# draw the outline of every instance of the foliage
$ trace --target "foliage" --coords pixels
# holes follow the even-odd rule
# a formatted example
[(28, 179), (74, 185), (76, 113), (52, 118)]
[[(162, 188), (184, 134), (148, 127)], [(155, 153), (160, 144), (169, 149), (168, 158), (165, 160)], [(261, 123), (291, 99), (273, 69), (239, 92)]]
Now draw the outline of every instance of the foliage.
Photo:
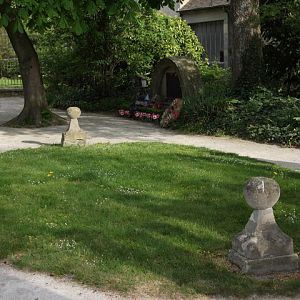
[[(72, 31), (78, 34), (85, 32), (89, 27), (89, 20), (100, 13), (105, 16), (111, 16), (117, 13), (123, 16), (131, 17), (133, 12), (137, 11), (142, 6), (148, 6), (159, 7), (162, 5), (172, 5), (174, 0), (119, 0), (115, 1), (105, 0), (85, 0), (81, 1), (71, 0), (63, 0), (59, 1), (47, 0), (0, 0), (0, 27), (5, 27), (12, 41), (19, 60), (21, 73), (24, 86), (25, 109), (15, 118), (6, 124), (24, 124), (24, 119), (33, 119), (36, 126), (41, 126), (42, 122), (42, 112), (43, 108), (47, 107), (46, 95), (41, 76), (39, 61), (31, 41), (25, 31), (25, 29), (29, 29), (42, 32), (52, 27)], [(30, 82), (35, 82), (34, 86), (30, 86)]]
[(242, 195), (242, 191), (245, 181), (254, 176), (275, 177), (282, 187), (281, 201), (275, 206), (275, 214), (280, 227), (294, 239), (296, 253), (300, 251), (300, 207), (298, 199), (300, 191), (300, 174), (279, 167), (238, 156), (191, 147), (148, 143), (111, 145), (105, 144), (83, 148), (43, 147), (39, 149), (13, 151), (1, 154), (0, 166), (2, 173), (0, 180), (0, 258), (26, 269), (71, 277), (79, 281), (103, 289), (126, 291), (129, 298), (145, 298), (149, 295), (155, 298), (196, 298), (206, 294), (237, 297), (245, 297), (253, 294), (296, 295), (300, 293), (299, 272), (282, 280), (282, 276), (260, 279), (237, 272), (227, 260), (232, 238), (244, 227), (251, 213)]
[(15, 58), (15, 54), (13, 49), (11, 45), (8, 37), (4, 29), (0, 27), (0, 60), (4, 59)]
[(188, 128), (189, 131), (208, 134), (221, 134), (226, 131), (228, 120), (227, 119), (226, 112), (231, 103), (228, 98), (231, 94), (231, 76), (230, 72), (215, 65), (203, 68), (201, 68), (201, 75), (203, 79), (203, 82), (201, 90), (199, 94), (184, 100), (184, 104), (180, 119), (176, 123), (171, 126), (175, 128)]
[(16, 79), (20, 73), (18, 62), (17, 58), (11, 45), (8, 37), (4, 29), (0, 27), (0, 78), (1, 76), (3, 81), (4, 79), (3, 77)]
[(0, 76), (3, 77), (14, 79), (20, 79), (20, 71), (18, 61), (17, 59), (13, 59), (1, 60), (0, 58)]
[(285, 93), (292, 95), (300, 96), (300, 0), (262, 0), (261, 10), (262, 30), (265, 43), (264, 50), (264, 57), (267, 76), (266, 84), (272, 82), (273, 88), (276, 81), (278, 86)]
[(124, 96), (112, 97), (105, 97), (99, 98), (99, 96), (94, 90), (87, 87), (71, 87), (67, 86), (59, 85), (57, 89), (54, 89), (48, 92), (48, 101), (51, 106), (59, 107), (61, 109), (65, 109), (71, 106), (75, 106), (79, 107), (84, 111), (94, 112), (101, 111), (113, 111), (117, 107), (128, 107), (132, 103), (134, 99), (129, 97)]
[(185, 99), (184, 111), (180, 120), (174, 127), (181, 128), (193, 132), (205, 134), (228, 134), (263, 142), (280, 144), (290, 146), (300, 146), (300, 128), (299, 124), (300, 110), (300, 99), (278, 95), (264, 88), (258, 88), (248, 100), (241, 100), (230, 98), (230, 91), (223, 85), (218, 82), (212, 85), (204, 86), (201, 94), (192, 99)]
[(121, 0), (117, 1), (103, 0), (84, 0), (80, 1), (70, 0), (55, 1), (51, 0), (16, 0), (12, 1), (0, 0), (0, 27), (2, 26), (7, 27), (11, 20), (14, 24), (14, 29), (22, 33), (24, 29), (23, 25), (27, 28), (33, 29), (35, 31), (42, 31), (53, 26), (57, 28), (72, 30), (77, 34), (80, 34), (88, 30), (89, 26), (88, 19), (85, 17), (88, 15), (92, 17), (101, 11), (105, 11), (109, 15), (121, 14), (130, 17), (132, 12), (139, 9), (140, 5), (148, 7), (158, 8), (162, 5), (174, 5), (174, 0), (142, 0), (138, 1), (132, 0)]
[[(202, 56), (204, 50), (195, 34), (185, 21), (179, 18), (174, 18), (152, 11), (152, 12), (145, 14), (139, 16), (135, 24), (129, 24), (129, 32), (128, 28), (124, 28), (124, 32), (122, 34), (119, 46), (123, 50), (118, 55), (124, 52), (129, 59), (127, 64), (137, 72), (143, 75), (148, 74), (152, 69), (154, 63), (163, 58), (173, 56), (182, 56), (187, 55), (191, 57), (197, 62), (199, 66), (203, 65)], [(119, 29), (121, 24), (117, 22), (114, 26), (117, 32)]]
[(198, 68), (200, 69), (201, 77), (204, 83), (212, 83), (216, 81), (221, 82), (222, 82), (226, 85), (229, 85), (231, 80), (231, 74), (230, 70), (222, 67), (216, 64), (212, 64), (208, 65), (207, 64), (203, 64)]
[[(299, 96), (300, 78), (300, 4), (299, 0), (272, 0), (270, 1), (261, 1), (261, 17), (264, 42), (264, 59), (266, 72), (264, 83), (270, 90), (263, 88), (253, 89), (256, 79), (248, 76), (255, 74), (259, 79), (260, 70), (254, 62), (254, 57), (250, 57), (246, 64), (245, 73), (241, 75), (238, 93), (230, 91), (227, 86), (215, 78), (216, 70), (208, 69), (213, 75), (209, 84), (205, 82), (201, 93), (193, 99), (185, 99), (184, 113), (175, 127), (183, 128), (193, 132), (208, 134), (229, 134), (264, 142), (274, 143), (291, 146), (300, 146), (299, 99), (286, 96), (287, 94)], [(232, 98), (239, 94), (239, 99)]]
[(281, 144), (291, 146), (300, 145), (300, 125), (297, 119), (300, 115), (300, 99), (275, 95), (269, 90), (260, 88), (256, 91), (249, 101), (241, 102), (237, 107), (232, 121), (234, 125), (232, 130), (236, 132), (239, 135), (260, 141)]
[(74, 97), (77, 90), (88, 90), (93, 91), (94, 96), (91, 100), (97, 101), (102, 97), (111, 97), (126, 94), (126, 96), (135, 95), (136, 79), (139, 75), (149, 80), (149, 76), (155, 63), (164, 57), (186, 55), (190, 56), (198, 63), (199, 67), (205, 68), (205, 63), (200, 59), (204, 50), (191, 28), (181, 18), (172, 18), (150, 10), (137, 14), (133, 20), (120, 17), (116, 18), (107, 17), (103, 23), (104, 18), (101, 13), (94, 19), (90, 21), (93, 25), (85, 35), (75, 36), (65, 31), (52, 30), (43, 35), (38, 37), (38, 46), (43, 68), (44, 78), (50, 93), (59, 90), (62, 96), (67, 89), (74, 89)]

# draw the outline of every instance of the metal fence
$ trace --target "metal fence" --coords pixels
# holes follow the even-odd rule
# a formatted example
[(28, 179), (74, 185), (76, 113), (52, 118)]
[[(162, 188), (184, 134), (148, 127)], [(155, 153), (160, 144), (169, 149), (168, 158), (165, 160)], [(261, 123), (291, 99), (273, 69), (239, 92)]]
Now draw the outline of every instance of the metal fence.
[(13, 89), (18, 88), (22, 88), (22, 83), (20, 74), (18, 61), (15, 54), (13, 49), (10, 43), (10, 41), (5, 31), (2, 29), (0, 32), (0, 89), (7, 89), (11, 88)]

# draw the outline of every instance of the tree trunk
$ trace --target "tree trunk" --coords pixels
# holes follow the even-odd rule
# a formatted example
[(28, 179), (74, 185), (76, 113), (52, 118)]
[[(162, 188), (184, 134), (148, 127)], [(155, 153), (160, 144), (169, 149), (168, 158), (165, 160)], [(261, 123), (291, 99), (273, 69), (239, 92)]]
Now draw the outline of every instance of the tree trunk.
[(10, 22), (6, 29), (8, 35), (12, 45), (18, 58), (24, 91), (24, 98), (25, 100), (24, 107), (20, 115), (10, 122), (17, 125), (33, 125), (38, 127), (42, 126), (42, 111), (48, 107), (47, 103), (45, 90), (43, 84), (38, 56), (29, 37), (25, 31), (22, 33), (14, 30), (13, 26), (14, 22)]
[(250, 87), (260, 82), (260, 74), (262, 59), (262, 50), (260, 26), (259, 15), (259, 0), (232, 0), (229, 15), (232, 28), (232, 52), (231, 59), (232, 73), (234, 84), (244, 83)]

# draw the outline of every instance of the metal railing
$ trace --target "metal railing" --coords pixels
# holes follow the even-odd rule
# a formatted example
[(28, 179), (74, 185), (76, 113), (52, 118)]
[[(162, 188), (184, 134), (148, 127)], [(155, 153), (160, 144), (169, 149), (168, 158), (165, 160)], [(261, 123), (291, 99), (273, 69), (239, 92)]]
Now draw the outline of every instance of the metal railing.
[(11, 45), (8, 37), (5, 31), (2, 29), (0, 32), (0, 89), (10, 89), (22, 88), (22, 82), (20, 74), (18, 61)]

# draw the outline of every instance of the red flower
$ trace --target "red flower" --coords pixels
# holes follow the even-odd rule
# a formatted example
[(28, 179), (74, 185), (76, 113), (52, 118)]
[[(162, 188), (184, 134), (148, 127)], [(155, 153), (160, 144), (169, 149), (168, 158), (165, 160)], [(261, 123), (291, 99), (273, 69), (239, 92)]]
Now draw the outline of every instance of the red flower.
[(173, 110), (172, 115), (174, 118), (175, 119), (177, 119), (179, 116), (179, 112), (178, 111), (174, 111)]

